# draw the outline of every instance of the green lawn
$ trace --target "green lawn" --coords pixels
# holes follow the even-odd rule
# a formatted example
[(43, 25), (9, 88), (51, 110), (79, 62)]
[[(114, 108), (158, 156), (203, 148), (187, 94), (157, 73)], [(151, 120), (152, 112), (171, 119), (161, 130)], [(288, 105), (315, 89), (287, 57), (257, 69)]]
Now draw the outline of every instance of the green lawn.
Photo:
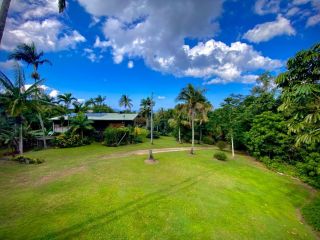
[[(52, 149), (44, 151), (30, 152), (29, 156), (45, 158), (46, 162), (40, 165), (21, 165), (14, 163), (0, 163), (0, 239), (173, 239), (317, 239), (311, 228), (299, 220), (298, 209), (310, 199), (310, 191), (297, 181), (270, 171), (244, 156), (239, 156), (226, 162), (214, 160), (212, 156), (214, 149), (196, 151), (196, 155), (192, 156), (186, 152), (176, 152), (156, 154), (159, 163), (155, 165), (148, 165), (144, 163), (146, 156), (133, 156), (121, 158), (104, 159), (107, 154), (149, 148), (148, 142), (136, 145), (110, 148), (98, 144), (70, 149)], [(156, 148), (182, 146), (170, 138), (161, 138), (154, 143)]]

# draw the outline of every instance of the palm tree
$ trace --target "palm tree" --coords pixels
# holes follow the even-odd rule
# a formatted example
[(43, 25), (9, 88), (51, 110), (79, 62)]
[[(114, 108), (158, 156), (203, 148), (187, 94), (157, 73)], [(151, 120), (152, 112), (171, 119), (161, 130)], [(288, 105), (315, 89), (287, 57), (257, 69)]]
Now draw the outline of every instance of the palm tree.
[[(13, 53), (9, 55), (9, 59), (13, 59), (18, 61), (22, 61), (28, 64), (29, 65), (33, 65), (33, 72), (31, 75), (35, 82), (39, 80), (40, 80), (40, 76), (38, 72), (38, 66), (47, 63), (51, 65), (51, 62), (47, 59), (43, 59), (44, 53), (43, 51), (42, 51), (38, 53), (37, 49), (34, 43), (33, 42), (29, 44), (23, 43), (24, 44), (19, 44), (13, 52)], [(38, 112), (38, 117), (43, 134), (43, 140), (44, 148), (46, 148), (45, 129), (43, 122), (43, 120), (40, 112)], [(38, 92), (36, 92), (35, 95), (36, 99), (38, 96)]]
[(132, 106), (133, 108), (132, 99), (130, 99), (128, 95), (123, 94), (120, 99), (119, 102), (119, 106), (129, 110), (130, 112), (131, 110)]
[(58, 103), (63, 103), (67, 113), (69, 112), (70, 104), (71, 106), (72, 102), (77, 100), (76, 98), (72, 96), (72, 93), (64, 93), (66, 94), (61, 94), (57, 96)]
[(213, 108), (210, 102), (207, 101), (202, 104), (201, 105), (198, 112), (197, 116), (199, 123), (199, 143), (201, 143), (202, 139), (202, 125), (207, 122), (208, 122), (208, 112)]
[(145, 117), (146, 119), (146, 129), (150, 128), (149, 127), (149, 118), (151, 111), (151, 105), (154, 105), (154, 103), (151, 99), (150, 97), (145, 98), (147, 99), (142, 99), (140, 105), (140, 111), (141, 115)]
[(1, 42), (4, 30), (6, 23), (7, 16), (11, 1), (12, 0), (2, 0), (2, 2), (0, 12), (0, 45), (1, 43)]
[(38, 71), (38, 67), (43, 64), (47, 63), (51, 65), (53, 64), (47, 59), (43, 59), (44, 53), (43, 51), (42, 51), (38, 53), (37, 49), (33, 41), (32, 43), (28, 44), (27, 43), (19, 44), (13, 52), (13, 53), (9, 55), (9, 59), (13, 59), (18, 61), (22, 61), (28, 64), (29, 65), (33, 65), (33, 72), (31, 76), (35, 81), (40, 79), (40, 77)]
[[(19, 153), (22, 154), (23, 152), (23, 114), (26, 109), (34, 109), (36, 102), (33, 96), (38, 92), (38, 86), (41, 81), (38, 81), (33, 84), (27, 89), (25, 87), (25, 79), (24, 72), (18, 64), (16, 67), (16, 77), (15, 82), (10, 81), (6, 75), (0, 71), (0, 83), (4, 88), (4, 93), (1, 93), (0, 98), (6, 107), (7, 111), (11, 116), (16, 118), (16, 121), (19, 126)], [(42, 101), (41, 99), (36, 101)]]
[(181, 127), (183, 124), (185, 118), (186, 112), (185, 105), (181, 104), (177, 104), (175, 107), (174, 111), (173, 118), (172, 118), (168, 120), (170, 126), (171, 125), (173, 127), (178, 127), (178, 140), (180, 144), (181, 142)]
[(85, 105), (86, 104), (84, 104), (76, 101), (72, 103), (74, 110), (75, 113), (85, 112), (87, 108)]
[(182, 89), (177, 98), (178, 101), (183, 101), (188, 112), (188, 114), (191, 120), (192, 136), (192, 145), (190, 153), (194, 155), (194, 128), (195, 116), (197, 112), (202, 107), (203, 103), (207, 102), (207, 100), (204, 95), (205, 90), (203, 89), (196, 89), (193, 85), (189, 84), (184, 88)]
[(80, 132), (81, 138), (83, 139), (84, 134), (83, 134), (85, 130), (92, 130), (93, 128), (92, 123), (94, 122), (90, 120), (89, 120), (85, 114), (84, 113), (80, 113), (71, 119), (71, 128), (72, 132)]

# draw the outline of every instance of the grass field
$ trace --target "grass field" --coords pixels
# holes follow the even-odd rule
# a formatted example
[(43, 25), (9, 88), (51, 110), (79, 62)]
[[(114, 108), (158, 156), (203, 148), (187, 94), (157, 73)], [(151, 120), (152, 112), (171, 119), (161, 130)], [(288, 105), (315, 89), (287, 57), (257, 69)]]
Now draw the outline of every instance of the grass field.
[[(146, 156), (115, 157), (111, 159), (104, 159), (111, 153), (121, 153), (139, 149), (149, 149), (148, 142), (136, 145), (110, 148), (98, 144), (70, 149), (53, 149), (28, 153), (29, 156), (44, 158), (46, 162), (40, 165), (23, 165), (5, 162), (0, 163), (0, 239), (178, 239), (317, 239), (311, 228), (300, 220), (298, 209), (304, 205), (311, 196), (311, 192), (297, 181), (270, 171), (246, 156), (238, 156), (225, 162), (213, 160), (214, 149), (196, 151), (196, 155), (192, 156), (186, 152), (156, 153), (159, 163), (155, 165), (148, 165), (144, 163)], [(170, 138), (161, 138), (155, 142), (154, 148), (174, 147), (182, 146)]]

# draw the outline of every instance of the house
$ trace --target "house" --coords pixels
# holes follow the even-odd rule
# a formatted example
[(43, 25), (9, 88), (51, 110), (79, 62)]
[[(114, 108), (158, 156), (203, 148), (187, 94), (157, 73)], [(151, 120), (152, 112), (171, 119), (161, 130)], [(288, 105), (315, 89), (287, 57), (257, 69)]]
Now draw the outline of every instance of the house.
[[(135, 121), (138, 115), (137, 113), (85, 113), (85, 114), (88, 118), (88, 119), (93, 121), (93, 127), (98, 131), (104, 131), (104, 129), (110, 126), (115, 127), (129, 126), (133, 126), (135, 125)], [(72, 114), (61, 116), (55, 117), (50, 119), (53, 123), (53, 132), (60, 133), (66, 132), (70, 128), (69, 126), (69, 122), (68, 120), (77, 115), (74, 113), (70, 113)]]

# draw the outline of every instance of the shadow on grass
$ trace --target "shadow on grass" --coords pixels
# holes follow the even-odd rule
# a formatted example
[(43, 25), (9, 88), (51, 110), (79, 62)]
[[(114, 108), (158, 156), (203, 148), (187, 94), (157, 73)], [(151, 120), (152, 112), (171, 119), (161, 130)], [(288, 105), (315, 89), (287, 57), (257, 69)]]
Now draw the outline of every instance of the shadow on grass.
[(82, 232), (87, 232), (101, 225), (107, 224), (117, 220), (127, 215), (135, 212), (138, 210), (156, 202), (160, 200), (176, 193), (182, 191), (191, 187), (201, 180), (201, 178), (206, 174), (193, 177), (188, 178), (183, 181), (176, 184), (173, 184), (168, 187), (146, 195), (136, 200), (131, 201), (125, 204), (120, 207), (104, 213), (98, 216), (89, 218), (86, 221), (75, 224), (69, 227), (64, 228), (58, 231), (50, 233), (44, 236), (35, 239), (65, 239), (76, 238)]

